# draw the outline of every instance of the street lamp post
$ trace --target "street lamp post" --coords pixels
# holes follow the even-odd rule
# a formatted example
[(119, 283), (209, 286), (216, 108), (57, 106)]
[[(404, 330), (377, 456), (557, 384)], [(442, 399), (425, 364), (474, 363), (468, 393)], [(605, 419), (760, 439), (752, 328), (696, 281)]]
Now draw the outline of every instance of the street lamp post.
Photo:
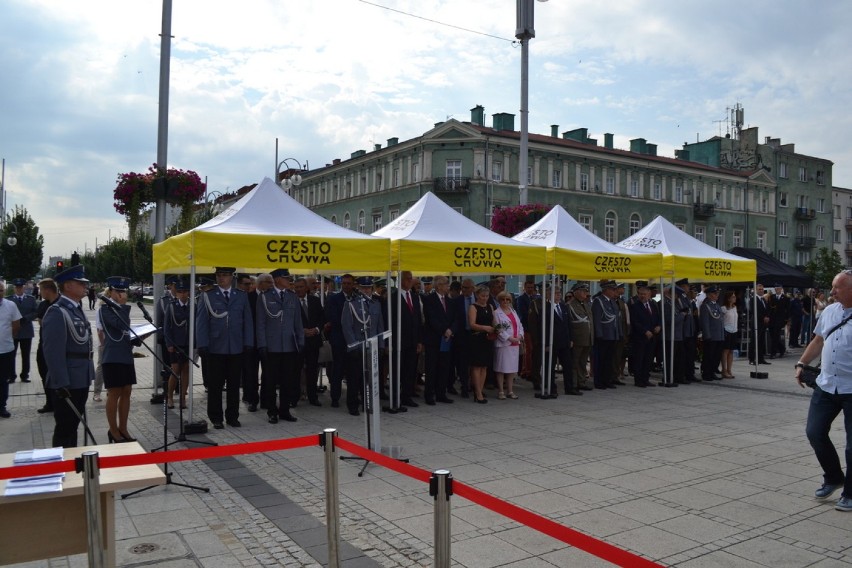
[[(528, 199), (528, 92), (529, 40), (535, 36), (534, 21), (534, 0), (516, 0), (516, 28), (515, 37), (521, 42), (521, 96), (520, 123), (521, 131), (519, 165), (519, 205), (527, 205)], [(537, 0), (543, 2), (548, 0)]]
[[(305, 171), (300, 161), (294, 158), (285, 158), (279, 162), (278, 149), (278, 138), (276, 138), (275, 160), (276, 164), (275, 173), (275, 183), (292, 196), (291, 189), (301, 184), (302, 178), (299, 172)], [(283, 171), (285, 177), (282, 177), (281, 167), (290, 161), (295, 162), (299, 169), (289, 168)]]

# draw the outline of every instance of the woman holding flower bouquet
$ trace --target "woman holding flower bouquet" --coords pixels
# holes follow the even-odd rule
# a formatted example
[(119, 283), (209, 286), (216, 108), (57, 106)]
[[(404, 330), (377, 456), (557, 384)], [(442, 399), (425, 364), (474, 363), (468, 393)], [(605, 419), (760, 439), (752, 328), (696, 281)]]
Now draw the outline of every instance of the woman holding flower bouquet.
[(469, 359), (469, 367), (470, 381), (474, 394), (474, 402), (482, 404), (487, 403), (483, 393), (487, 368), (493, 362), (493, 340), (488, 337), (493, 332), (495, 323), (494, 314), (488, 302), (491, 293), (487, 286), (477, 286), (475, 293), (475, 302), (469, 307), (467, 316), (470, 330)]
[(494, 343), (494, 370), (499, 392), (498, 399), (503, 400), (507, 398), (514, 399), (518, 398), (513, 391), (513, 383), (514, 377), (518, 370), (520, 351), (520, 345), (523, 341), (524, 331), (518, 315), (512, 305), (512, 295), (504, 291), (496, 295), (499, 307), (495, 312), (495, 332), (497, 337)]

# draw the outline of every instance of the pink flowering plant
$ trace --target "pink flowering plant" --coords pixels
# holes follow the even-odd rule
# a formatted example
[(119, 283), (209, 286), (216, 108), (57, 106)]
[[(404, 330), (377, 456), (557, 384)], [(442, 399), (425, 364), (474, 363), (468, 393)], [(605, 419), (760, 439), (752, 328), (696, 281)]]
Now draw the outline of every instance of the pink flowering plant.
[(538, 222), (552, 207), (541, 204), (527, 204), (529, 205), (509, 206), (495, 208), (492, 218), (491, 230), (503, 236), (511, 237)]

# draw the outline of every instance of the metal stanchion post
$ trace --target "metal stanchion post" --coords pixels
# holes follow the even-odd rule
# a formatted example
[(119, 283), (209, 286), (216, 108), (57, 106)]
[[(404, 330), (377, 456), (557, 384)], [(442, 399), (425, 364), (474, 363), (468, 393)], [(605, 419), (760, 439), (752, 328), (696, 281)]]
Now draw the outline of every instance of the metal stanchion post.
[(77, 472), (83, 474), (88, 544), (88, 563), (90, 567), (99, 568), (104, 567), (104, 553), (103, 530), (101, 515), (98, 452), (88, 451), (83, 453), (81, 457), (76, 460), (75, 466)]
[(438, 568), (449, 568), (451, 564), (451, 530), (450, 497), (452, 493), (452, 474), (447, 470), (435, 470), (430, 480), (430, 495), (435, 499), (434, 510), (434, 560), (433, 567)]
[(328, 568), (340, 568), (339, 547), (339, 506), (338, 483), (338, 463), (334, 441), (337, 436), (337, 430), (333, 428), (326, 428), (320, 436), (320, 445), (324, 448), (325, 462), (326, 517), (327, 529), (328, 561)]

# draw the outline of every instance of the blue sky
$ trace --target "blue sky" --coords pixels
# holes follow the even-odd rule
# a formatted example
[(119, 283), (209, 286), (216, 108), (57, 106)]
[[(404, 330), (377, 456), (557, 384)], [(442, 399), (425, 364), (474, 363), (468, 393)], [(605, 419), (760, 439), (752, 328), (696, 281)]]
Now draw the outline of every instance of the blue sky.
[[(448, 117), (469, 121), (469, 109), (481, 103), (489, 116), (498, 112), (519, 113), (520, 48), (512, 44), (515, 25), (515, 0), (255, 0), (240, 3), (223, 0), (174, 0), (168, 165), (193, 170), (208, 178), (210, 190), (230, 191), (273, 174), (275, 138), (280, 138), (280, 155), (320, 166), (393, 137), (413, 138)], [(535, 4), (537, 33), (530, 50), (530, 131), (549, 135), (551, 123), (565, 130), (586, 126), (594, 138), (614, 132), (616, 147), (628, 148), (630, 138), (642, 137), (658, 145), (660, 155), (670, 156), (682, 143), (725, 133), (726, 107), (744, 106), (746, 126), (758, 126), (760, 137), (779, 137), (802, 153), (834, 160), (833, 185), (852, 187), (851, 115), (847, 108), (852, 98), (852, 11), (844, 0), (720, 2), (552, 0)], [(112, 191), (118, 172), (143, 171), (156, 160), (161, 0), (6, 0), (0, 8), (0, 157), (6, 159), (7, 207), (26, 206), (46, 238), (46, 255), (69, 254), (126, 233), (126, 222), (112, 209)], [(383, 9), (375, 4), (504, 39), (468, 32)]]

